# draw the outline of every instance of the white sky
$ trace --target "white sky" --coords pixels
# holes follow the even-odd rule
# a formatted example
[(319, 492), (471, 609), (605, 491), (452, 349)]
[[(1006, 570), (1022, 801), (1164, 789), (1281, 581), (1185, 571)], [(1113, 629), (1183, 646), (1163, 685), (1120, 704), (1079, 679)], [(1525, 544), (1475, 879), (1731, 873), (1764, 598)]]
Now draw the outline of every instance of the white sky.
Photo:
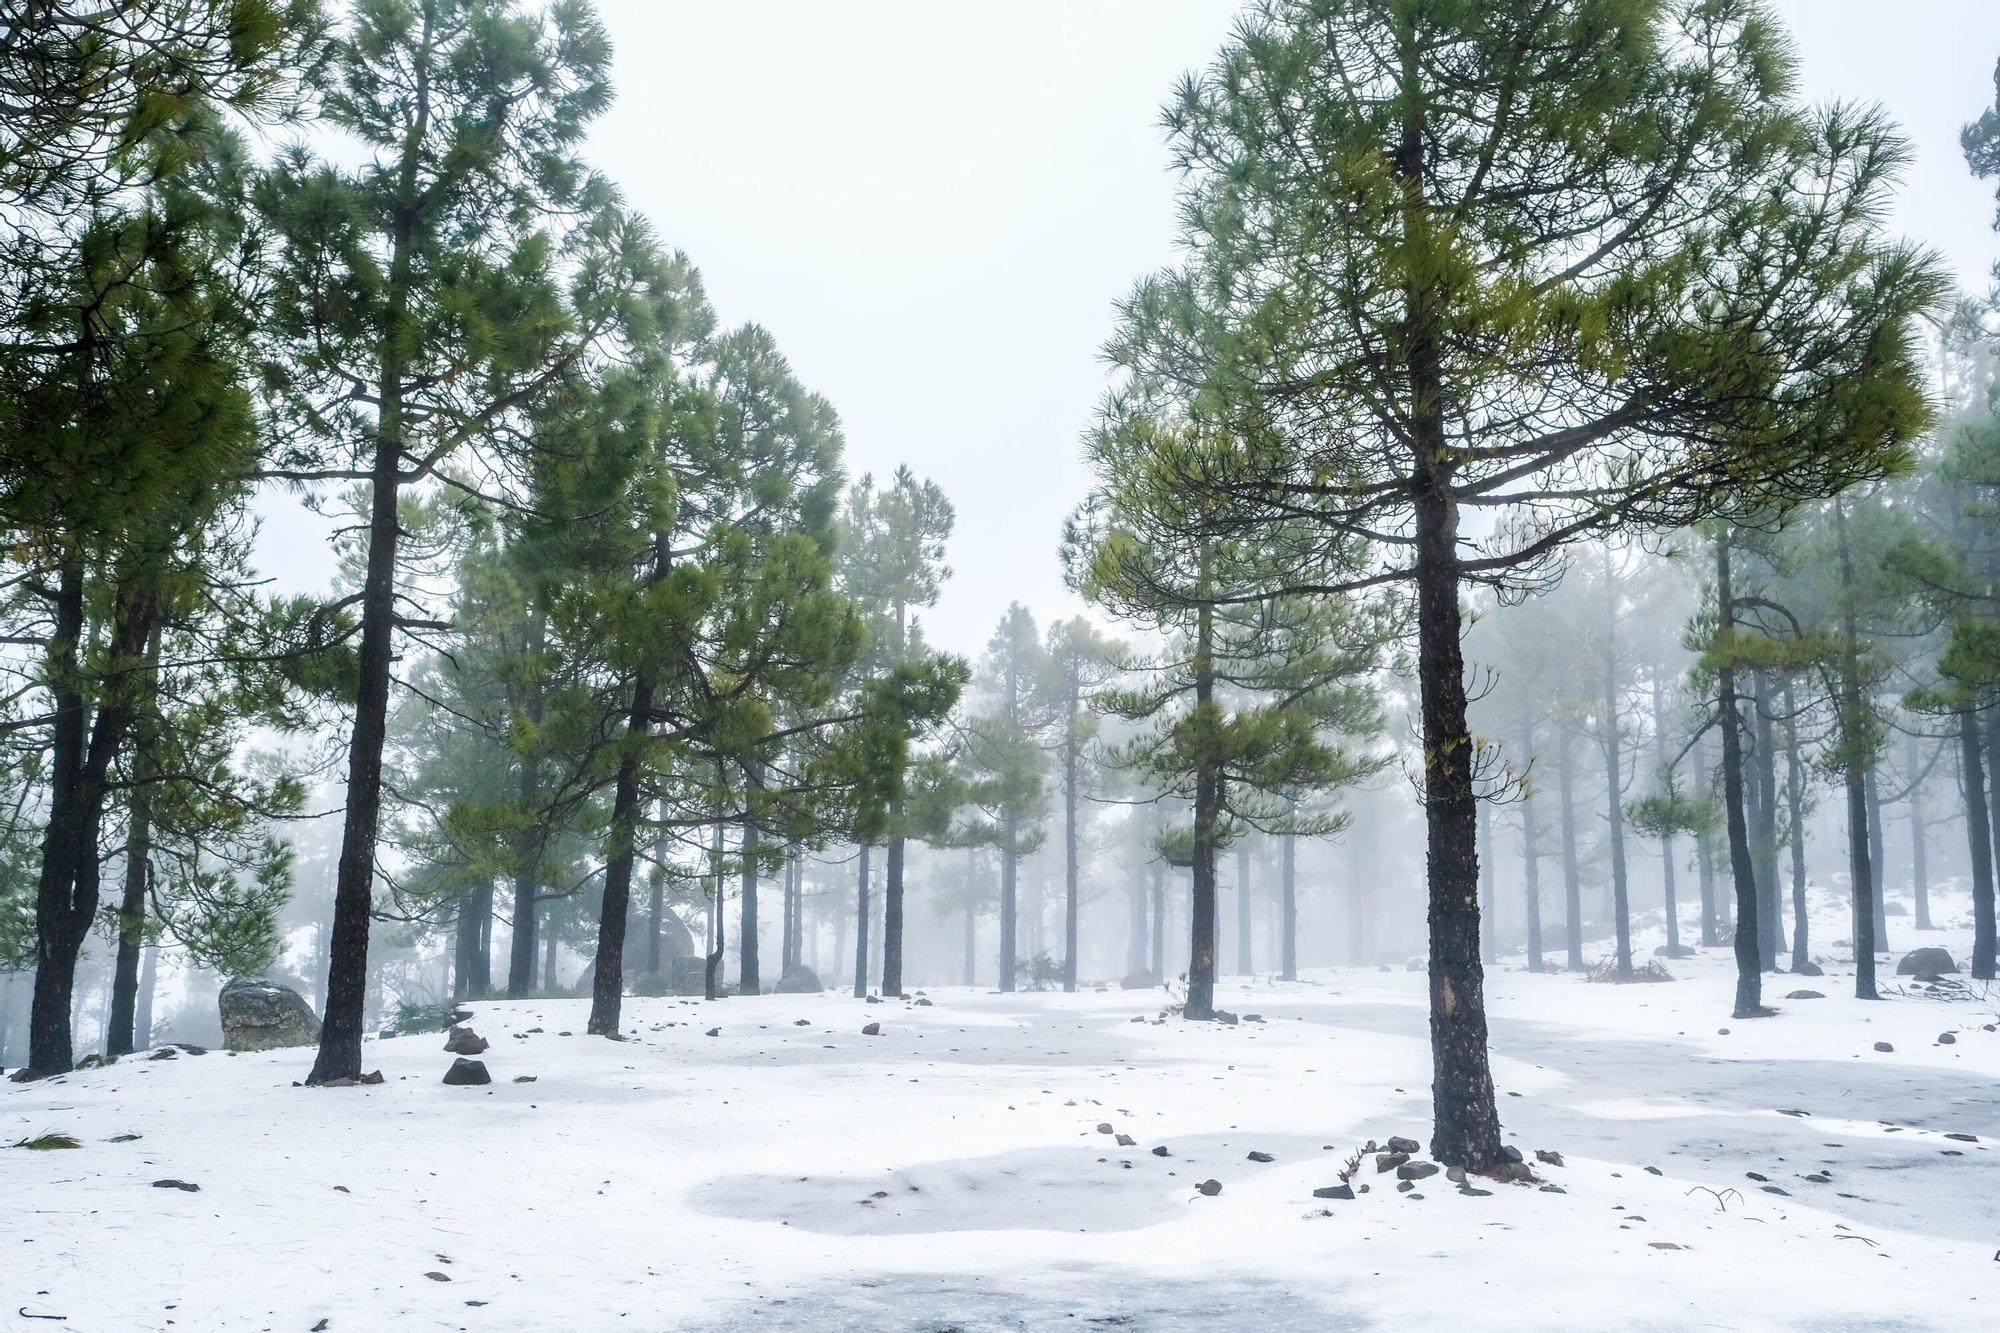
[[(1097, 350), (1110, 330), (1112, 300), (1171, 255), (1174, 194), (1156, 114), (1178, 75), (1211, 59), (1238, 8), (1236, 0), (1017, 0), (998, 6), (935, 0), (597, 0), (616, 47), (616, 105), (594, 130), (591, 153), (671, 244), (695, 260), (724, 323), (755, 321), (772, 330), (803, 382), (832, 399), (845, 423), (850, 471), (886, 474), (902, 461), (939, 482), (958, 507), (952, 582), (927, 621), (934, 644), (977, 654), (1010, 598), (1023, 600), (1042, 620), (1074, 610), (1054, 554), (1060, 522), (1088, 486), (1078, 441), (1106, 381)], [(2000, 7), (1994, 0), (1776, 0), (1801, 52), (1806, 95), (1884, 103), (1918, 148), (1895, 226), (1946, 254), (1967, 285), (1982, 291), (1999, 246), (1990, 191), (1966, 173), (1956, 145), (1959, 126), (1993, 101)], [(281, 520), (265, 543), (268, 564), (284, 583), (321, 584), (330, 565), (320, 542)]]

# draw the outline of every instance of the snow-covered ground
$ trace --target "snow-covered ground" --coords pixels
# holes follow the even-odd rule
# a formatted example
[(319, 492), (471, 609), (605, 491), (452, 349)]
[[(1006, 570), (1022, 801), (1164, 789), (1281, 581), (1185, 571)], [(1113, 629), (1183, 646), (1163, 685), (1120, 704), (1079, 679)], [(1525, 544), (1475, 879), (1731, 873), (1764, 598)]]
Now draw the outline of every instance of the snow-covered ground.
[[(1564, 1155), (1539, 1175), (1564, 1192), (1478, 1180), (1487, 1196), (1462, 1195), (1439, 1174), (1405, 1195), (1366, 1161), (1355, 1201), (1314, 1199), (1365, 1140), (1428, 1136), (1429, 1066), (1421, 973), (1333, 968), (1295, 984), (1228, 981), (1221, 1002), (1266, 1021), (1232, 1027), (1153, 1022), (1161, 992), (997, 995), (933, 988), (928, 1006), (836, 996), (627, 1000), (629, 1043), (583, 1037), (586, 1001), (475, 1004), (491, 1088), (445, 1087), (438, 1035), (369, 1042), (381, 1087), (303, 1090), (308, 1051), (135, 1060), (38, 1084), (0, 1084), (0, 1144), (55, 1130), (81, 1139), (78, 1151), (0, 1150), (0, 1329), (145, 1330), (553, 1330), (1424, 1329), (1995, 1329), (2000, 1321), (2000, 993), (1955, 1003), (1906, 993), (1874, 1005), (1853, 1001), (1836, 903), (1824, 899), (1824, 979), (1767, 978), (1778, 1017), (1733, 1023), (1728, 951), (1673, 963), (1673, 983), (1616, 987), (1501, 967), (1489, 975), (1496, 1078), (1509, 1142)], [(1944, 897), (1932, 936), (1893, 921), (1894, 943), (1969, 948), (1964, 899)]]

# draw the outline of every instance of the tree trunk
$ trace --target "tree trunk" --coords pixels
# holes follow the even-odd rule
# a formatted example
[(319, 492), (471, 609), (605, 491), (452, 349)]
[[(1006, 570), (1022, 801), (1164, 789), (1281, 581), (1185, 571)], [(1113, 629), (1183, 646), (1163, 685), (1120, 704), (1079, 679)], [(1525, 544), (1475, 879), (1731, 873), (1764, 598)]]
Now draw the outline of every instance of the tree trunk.
[(1791, 969), (1796, 973), (1803, 971), (1810, 962), (1806, 883), (1803, 787), (1803, 766), (1799, 750), (1792, 678), (1789, 674), (1783, 680), (1781, 697), (1786, 716), (1786, 743), (1788, 816), (1792, 833), (1791, 840), (1793, 928)]
[(1581, 902), (1574, 802), (1574, 772), (1569, 724), (1567, 717), (1558, 717), (1558, 751), (1559, 823), (1563, 846), (1566, 966), (1570, 972), (1581, 972), (1584, 968), (1581, 933)]
[[(1730, 866), (1736, 902), (1734, 952), (1738, 974), (1734, 1018), (1744, 1019), (1766, 1015), (1761, 999), (1761, 967), (1757, 887), (1744, 808), (1744, 783), (1741, 732), (1735, 669), (1726, 656), (1734, 645), (1724, 642), (1723, 662), (1717, 668), (1719, 714), (1722, 733), (1725, 820), (1727, 829)], [(1732, 638), (1735, 630), (1729, 535), (1726, 529), (1717, 537), (1717, 603), (1720, 610), (1719, 632), (1725, 640)]]
[(1872, 896), (1873, 936), (1876, 952), (1887, 952), (1891, 949), (1887, 931), (1885, 870), (1886, 850), (1879, 792), (1879, 778), (1876, 762), (1871, 758), (1864, 780), (1867, 821), (1866, 827), (1870, 845), (1874, 892)]
[[(900, 997), (904, 994), (903, 971), (904, 936), (904, 887), (905, 839), (899, 832), (891, 836), (888, 846), (885, 870), (884, 919), (882, 946), (881, 994), (885, 997)], [(900, 797), (895, 801), (893, 818), (900, 821), (902, 805)]]
[(1753, 868), (1758, 888), (1760, 953), (1765, 970), (1777, 970), (1782, 949), (1777, 822), (1776, 750), (1773, 691), (1769, 673), (1758, 671), (1753, 717), (1755, 730), (1755, 784), (1753, 840), (1754, 856)]
[(1077, 717), (1081, 705), (1076, 675), (1073, 671), (1070, 675), (1064, 750), (1064, 873), (1065, 877), (1063, 989), (1068, 994), (1076, 991), (1078, 972), (1079, 873), (1077, 820), (1080, 741), (1077, 730)]
[(1347, 843), (1348, 853), (1347, 857), (1349, 881), (1347, 899), (1348, 903), (1350, 940), (1349, 959), (1351, 965), (1360, 966), (1366, 963), (1367, 897), (1360, 865), (1358, 840), (1350, 838)]
[(1927, 856), (1927, 839), (1922, 797), (1921, 743), (1913, 734), (1908, 740), (1910, 781), (1908, 796), (1910, 828), (1914, 926), (1916, 930), (1927, 931), (1935, 929), (1930, 918), (1928, 895)]
[(865, 998), (868, 993), (870, 926), (871, 922), (870, 885), (870, 847), (865, 843), (861, 843), (858, 857), (855, 968), (853, 984), (854, 998)]
[[(1704, 832), (1696, 837), (1698, 880), (1701, 908), (1701, 939), (1704, 947), (1716, 947), (1721, 942), (1721, 929), (1715, 885), (1712, 833)], [(1705, 735), (1697, 735), (1692, 752), (1697, 794), (1705, 804), (1713, 798), (1713, 780), (1706, 761)]]
[[(1524, 783), (1520, 803), (1523, 831), (1525, 919), (1529, 971), (1537, 973), (1544, 971), (1539, 872), (1539, 832), (1535, 815), (1532, 788)], [(1534, 754), (1534, 721), (1532, 713), (1524, 710), (1522, 721), (1522, 763), (1531, 766)]]
[(1288, 834), (1281, 837), (1281, 894), (1280, 917), (1281, 956), (1281, 980), (1297, 981), (1296, 836)]
[(1152, 910), (1150, 970), (1159, 984), (1165, 986), (1167, 978), (1164, 973), (1165, 945), (1165, 866), (1161, 861), (1155, 861), (1151, 876), (1151, 898)]
[(150, 1046), (153, 1027), (153, 1013), (157, 984), (159, 945), (145, 946), (135, 1003), (134, 1024), (135, 1050)]
[(1015, 991), (1018, 956), (1017, 855), (1015, 848), (1019, 825), (1018, 814), (1010, 805), (1002, 811), (1002, 845), (1000, 849), (999, 959), (999, 991), (1009, 993)]
[(1995, 895), (1992, 832), (1987, 801), (1987, 788), (1978, 715), (1971, 707), (1960, 710), (1961, 762), (1964, 780), (1969, 852), (1972, 870), (1972, 895), (1975, 933), (1969, 975), (1978, 980), (1996, 980)]
[(1482, 800), (1478, 809), (1478, 841), (1481, 871), (1481, 890), (1480, 905), (1482, 958), (1487, 965), (1497, 964), (1498, 955), (1496, 895), (1496, 862), (1492, 849), (1492, 832), (1490, 806)]
[[(1206, 746), (1196, 759), (1196, 788), (1193, 817), (1190, 958), (1183, 1017), (1192, 1020), (1213, 1020), (1216, 965), (1216, 862), (1218, 822), (1223, 793), (1218, 757)], [(1205, 712), (1214, 707), (1213, 608), (1205, 602), (1198, 607), (1193, 660), (1196, 708)]]
[(135, 790), (131, 800), (125, 860), (123, 893), (118, 920), (118, 943), (105, 1054), (116, 1057), (133, 1053), (138, 1036), (135, 1031), (140, 962), (150, 886), (150, 812), (143, 785)]
[(1236, 853), (1236, 972), (1240, 975), (1252, 975), (1254, 971), (1252, 942), (1253, 912), (1251, 899), (1250, 856), (1247, 843), (1239, 841)]
[[(753, 813), (742, 825), (742, 865), (740, 882), (739, 969), (739, 995), (756, 996), (762, 992), (759, 958), (759, 872), (755, 854), (760, 842), (760, 832)], [(746, 775), (745, 808), (754, 807), (754, 793), (759, 783), (759, 775), (753, 766)], [(892, 882), (899, 877), (899, 849), (891, 843)]]
[[(587, 1024), (588, 1034), (615, 1037), (620, 1034), (623, 982), (622, 969), (640, 804), (640, 752), (650, 727), (654, 687), (651, 677), (641, 675), (635, 682), (630, 713), (617, 769), (598, 934), (594, 956), (592, 1005)], [(515, 927), (517, 935), (522, 931), (522, 913), (517, 905)], [(532, 903), (525, 916), (530, 923), (534, 920)]]

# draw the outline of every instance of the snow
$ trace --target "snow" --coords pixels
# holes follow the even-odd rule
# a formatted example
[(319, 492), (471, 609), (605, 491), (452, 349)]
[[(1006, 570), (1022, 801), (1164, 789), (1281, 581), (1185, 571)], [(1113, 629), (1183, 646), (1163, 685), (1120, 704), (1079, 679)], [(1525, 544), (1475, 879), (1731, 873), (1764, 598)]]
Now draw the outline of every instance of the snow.
[[(1949, 1003), (1907, 992), (1874, 1005), (1851, 1000), (1838, 903), (1820, 901), (1824, 978), (1766, 977), (1776, 1018), (1732, 1022), (1728, 950), (1670, 963), (1674, 982), (1617, 987), (1522, 971), (1516, 957), (1488, 974), (1496, 1079), (1509, 1143), (1565, 1155), (1539, 1173), (1566, 1193), (1481, 1180), (1490, 1197), (1464, 1197), (1437, 1175), (1406, 1197), (1365, 1161), (1357, 1201), (1319, 1202), (1346, 1155), (1371, 1138), (1428, 1137), (1429, 1067), (1422, 973), (1333, 967), (1293, 984), (1225, 979), (1218, 1001), (1267, 1021), (1233, 1027), (1154, 1022), (1161, 991), (1015, 995), (933, 987), (930, 1007), (829, 994), (702, 1001), (627, 999), (627, 1043), (584, 1037), (585, 1000), (473, 1004), (492, 1087), (447, 1088), (439, 1034), (368, 1042), (377, 1088), (299, 1089), (308, 1051), (131, 1060), (41, 1083), (0, 1086), (0, 1143), (55, 1130), (81, 1138), (78, 1151), (0, 1150), (0, 1330), (495, 1330), (1398, 1329), (1989, 1329), (2000, 1325), (2000, 997)], [(1896, 946), (1941, 943), (1963, 964), (1971, 940), (1964, 898), (1940, 895), (1935, 935), (1891, 920)], [(150, 1187), (167, 1177), (199, 1184), (199, 1193)], [(1120, 1149), (1099, 1122), (1138, 1140)], [(1800, 986), (1827, 999), (1784, 1002)]]

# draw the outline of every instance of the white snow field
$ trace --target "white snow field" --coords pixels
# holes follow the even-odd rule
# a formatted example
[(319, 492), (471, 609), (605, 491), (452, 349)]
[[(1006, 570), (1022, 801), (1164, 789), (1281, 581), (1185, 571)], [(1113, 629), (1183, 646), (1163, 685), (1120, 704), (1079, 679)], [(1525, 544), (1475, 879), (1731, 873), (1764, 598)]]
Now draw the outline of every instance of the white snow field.
[[(1265, 1020), (1235, 1026), (1155, 1024), (1161, 991), (1014, 995), (934, 987), (928, 1006), (836, 996), (627, 1000), (628, 1043), (584, 1037), (585, 1001), (474, 1004), (492, 1087), (447, 1087), (439, 1035), (369, 1041), (380, 1087), (301, 1089), (309, 1051), (144, 1059), (28, 1085), (0, 1084), (0, 1143), (60, 1131), (83, 1141), (77, 1151), (0, 1150), (0, 1329), (120, 1333), (148, 1330), (767, 1330), (1234, 1329), (1997, 1329), (2000, 1311), (2000, 992), (1947, 1001), (1908, 989), (1878, 1004), (1854, 1002), (1838, 902), (1819, 896), (1825, 978), (1767, 977), (1777, 1017), (1734, 1023), (1727, 949), (1672, 964), (1674, 982), (1617, 987), (1522, 971), (1515, 957), (1488, 975), (1496, 1081), (1509, 1143), (1563, 1154), (1539, 1176), (1564, 1191), (1474, 1179), (1486, 1196), (1463, 1195), (1440, 1173), (1403, 1195), (1366, 1160), (1355, 1201), (1314, 1199), (1365, 1140), (1428, 1136), (1429, 1068), (1422, 973), (1329, 968), (1295, 984), (1228, 981), (1222, 1003)], [(1891, 919), (1895, 948), (1941, 943), (1963, 964), (1971, 940), (1965, 899), (1941, 895), (1935, 935)]]

